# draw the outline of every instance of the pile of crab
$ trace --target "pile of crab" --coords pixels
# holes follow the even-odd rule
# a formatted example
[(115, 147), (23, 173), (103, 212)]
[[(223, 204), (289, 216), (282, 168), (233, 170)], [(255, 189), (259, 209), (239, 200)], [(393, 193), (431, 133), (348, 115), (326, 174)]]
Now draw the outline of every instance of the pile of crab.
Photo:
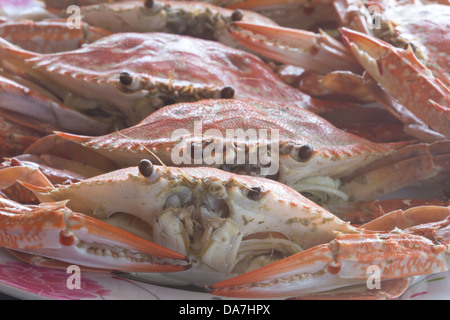
[[(75, 263), (85, 271), (123, 272), (163, 285), (193, 285), (214, 295), (250, 298), (398, 298), (415, 278), (450, 269), (450, 76), (450, 7), (448, 1), (370, 0), (324, 0), (315, 2), (299, 0), (195, 1), (30, 0), (26, 1), (3, 1), (0, 5), (0, 157), (0, 245), (16, 257), (35, 266), (64, 269)], [(367, 283), (373, 267), (378, 268), (381, 287), (371, 288)]]

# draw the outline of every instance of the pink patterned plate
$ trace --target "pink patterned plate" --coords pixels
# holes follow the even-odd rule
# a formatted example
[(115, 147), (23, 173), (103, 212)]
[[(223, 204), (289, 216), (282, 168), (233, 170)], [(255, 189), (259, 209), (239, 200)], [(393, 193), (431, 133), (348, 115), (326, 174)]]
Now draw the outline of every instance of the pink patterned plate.
[(0, 292), (21, 299), (44, 299), (67, 300), (89, 299), (94, 300), (100, 299), (109, 300), (119, 299), (124, 300), (179, 300), (183, 299), (198, 300), (209, 300), (218, 298), (206, 293), (198, 292), (159, 286), (127, 279), (110, 274), (105, 273), (81, 272), (80, 289), (74, 288), (70, 289), (67, 285), (67, 280), (72, 275), (60, 270), (55, 270), (46, 268), (34, 267), (19, 261), (9, 254), (7, 250), (0, 248)]
[[(0, 249), (0, 292), (21, 299), (48, 299), (63, 300), (76, 299), (133, 300), (203, 300), (222, 299), (206, 293), (154, 285), (138, 281), (127, 279), (109, 274), (86, 272), (81, 274), (81, 289), (69, 289), (66, 283), (71, 274), (58, 270), (30, 266), (15, 259), (4, 249)], [(450, 272), (436, 274), (426, 277), (422, 277), (420, 281), (413, 283), (400, 299), (431, 299), (435, 300), (440, 299), (450, 300)]]
[(411, 284), (405, 293), (401, 296), (400, 300), (412, 300), (410, 299), (419, 300), (450, 300), (450, 271), (434, 274), (421, 279), (415, 283)]

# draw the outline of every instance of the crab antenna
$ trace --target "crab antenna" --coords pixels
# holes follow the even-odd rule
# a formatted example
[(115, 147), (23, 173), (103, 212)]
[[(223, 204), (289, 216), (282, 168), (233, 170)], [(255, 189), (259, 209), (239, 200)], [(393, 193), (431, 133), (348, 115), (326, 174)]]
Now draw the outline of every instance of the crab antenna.
[[(165, 169), (168, 170), (168, 168), (158, 156), (144, 145), (142, 143), (138, 142), (139, 145), (156, 158)], [(115, 131), (120, 135), (124, 137), (124, 138), (132, 140), (133, 138), (130, 137), (124, 134), (119, 131)]]

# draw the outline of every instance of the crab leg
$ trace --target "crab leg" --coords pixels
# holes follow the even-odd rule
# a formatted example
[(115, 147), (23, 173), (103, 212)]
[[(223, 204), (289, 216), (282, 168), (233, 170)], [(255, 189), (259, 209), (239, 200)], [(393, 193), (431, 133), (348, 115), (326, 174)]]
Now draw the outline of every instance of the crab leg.
[(50, 132), (52, 128), (49, 125), (26, 116), (15, 114), (4, 110), (0, 110), (0, 125), (1, 129), (0, 136), (0, 144), (1, 148), (0, 153), (1, 158), (23, 153), (24, 150)]
[(0, 72), (0, 109), (11, 111), (19, 115), (16, 121), (20, 121), (20, 115), (30, 117), (48, 123), (57, 128), (63, 128), (68, 131), (95, 135), (108, 133), (110, 129), (110, 124), (95, 119), (85, 115), (53, 100), (53, 96), (45, 90), (25, 80), (6, 73)]
[(364, 232), (360, 234), (354, 234), (340, 235), (334, 240), (329, 243), (316, 246), (243, 275), (217, 283), (209, 287), (209, 291), (217, 295), (237, 297), (279, 297), (296, 296), (338, 288), (343, 285), (362, 284), (367, 282), (370, 275), (369, 268), (374, 266), (380, 269), (381, 280), (395, 279), (446, 271), (450, 268), (449, 253), (450, 208), (422, 207), (421, 215), (426, 215), (436, 209), (442, 214), (441, 210), (446, 210), (447, 219), (436, 222), (410, 227), (403, 232), (399, 231), (382, 233), (376, 233)]
[[(73, 183), (87, 178), (85, 174), (91, 172), (93, 176), (95, 168), (90, 168), (70, 160), (51, 155), (44, 155), (38, 156), (30, 154), (23, 154), (18, 156), (10, 158), (6, 158), (0, 165), (6, 172), (13, 167), (17, 168), (16, 175), (3, 175), (7, 182), (2, 185), (6, 187), (2, 191), (7, 198), (23, 204), (36, 204), (37, 200), (34, 196), (31, 191), (24, 188), (15, 181), (48, 180), (55, 185)], [(79, 172), (73, 171), (80, 167)]]
[(252, 50), (277, 61), (308, 70), (299, 76), (298, 85), (300, 90), (312, 96), (331, 99), (366, 101), (375, 101), (364, 85), (363, 77), (358, 74), (362, 72), (361, 67), (351, 54), (346, 46), (321, 30), (319, 34), (308, 31), (274, 26), (263, 26), (242, 22), (233, 22), (229, 28), (230, 34), (238, 41)]
[(430, 70), (417, 59), (410, 47), (406, 50), (394, 47), (383, 41), (361, 33), (344, 28), (341, 31), (342, 37), (357, 59), (371, 77), (375, 79), (381, 87), (373, 83), (368, 88), (374, 92), (375, 97), (380, 96), (380, 92), (391, 97), (391, 99), (384, 97), (379, 102), (401, 120), (408, 119), (406, 123), (412, 134), (419, 138), (423, 138), (423, 133), (434, 132), (433, 139), (450, 139), (450, 89), (441, 81), (433, 76)]
[(395, 199), (381, 200), (365, 201), (341, 203), (327, 206), (327, 209), (345, 221), (350, 221), (353, 225), (366, 223), (396, 210), (405, 210), (416, 207), (423, 206), (450, 206), (450, 200), (430, 199), (413, 199)]
[[(330, 20), (330, 16), (334, 15), (341, 26), (345, 26), (370, 34), (370, 31), (367, 25), (366, 10), (363, 4), (360, 0), (318, 0), (314, 1), (300, 0), (248, 0), (236, 3), (229, 6), (226, 8), (235, 9), (244, 9), (264, 12), (268, 12), (268, 16), (279, 22), (271, 16), (271, 11), (275, 12), (279, 11), (283, 12), (283, 16), (289, 15), (293, 10), (296, 12), (297, 20), (300, 13), (303, 13), (306, 17), (315, 14), (315, 16), (320, 15), (315, 12), (317, 5), (321, 5), (325, 8), (332, 7), (334, 12), (326, 12), (322, 13), (322, 20)], [(301, 6), (303, 12), (299, 12), (298, 7)], [(280, 21), (281, 25), (284, 22)]]
[(348, 71), (334, 71), (324, 75), (313, 72), (304, 72), (300, 77), (298, 86), (300, 90), (312, 96), (327, 99), (341, 99), (345, 101), (372, 102), (375, 100), (364, 85), (363, 77)]
[(66, 201), (41, 204), (36, 207), (29, 207), (18, 204), (6, 199), (0, 199), (0, 246), (71, 263), (75, 263), (92, 268), (115, 270), (119, 269), (136, 272), (172, 272), (186, 270), (190, 265), (172, 264), (171, 260), (187, 260), (185, 256), (155, 244), (111, 225), (72, 211), (65, 206)]
[(358, 73), (361, 69), (348, 50), (344, 45), (330, 36), (323, 32), (316, 34), (312, 32), (287, 28), (270, 26), (265, 26), (242, 22), (235, 22), (229, 25), (229, 31), (234, 38), (251, 49), (270, 58), (277, 60), (284, 63), (291, 64), (309, 69), (321, 73), (327, 73), (337, 70), (349, 70)]
[[(395, 153), (375, 161), (363, 167), (356, 169), (348, 175), (342, 178), (344, 184), (341, 189), (348, 194), (353, 201), (361, 201), (369, 199), (375, 199), (383, 195), (410, 185), (416, 182), (423, 181), (430, 179), (440, 179), (436, 177), (441, 174), (444, 180), (450, 169), (448, 164), (450, 143), (448, 141), (439, 141), (432, 144), (414, 144), (400, 149)], [(408, 173), (402, 176), (396, 174), (396, 172)], [(383, 181), (390, 181), (389, 185), (384, 184)], [(395, 176), (395, 180), (391, 178)]]

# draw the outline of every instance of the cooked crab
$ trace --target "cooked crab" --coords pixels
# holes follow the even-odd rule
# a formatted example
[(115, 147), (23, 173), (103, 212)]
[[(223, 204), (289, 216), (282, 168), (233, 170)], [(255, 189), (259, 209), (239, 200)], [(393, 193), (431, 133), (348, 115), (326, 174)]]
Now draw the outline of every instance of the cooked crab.
[[(140, 159), (154, 155), (164, 164), (187, 166), (210, 166), (240, 174), (268, 177), (286, 184), (322, 205), (329, 205), (341, 202), (371, 200), (426, 179), (441, 179), (440, 184), (448, 178), (449, 143), (445, 141), (429, 144), (407, 141), (396, 143), (375, 143), (338, 129), (314, 113), (292, 106), (279, 105), (249, 100), (209, 100), (190, 103), (182, 103), (168, 106), (154, 113), (135, 126), (100, 137), (80, 136), (58, 132), (58, 138), (49, 137), (38, 142), (28, 149), (26, 153), (39, 154), (54, 154), (65, 158), (70, 153), (81, 162), (107, 171), (117, 168), (137, 165)], [(77, 150), (81, 146), (64, 143), (65, 139), (80, 145), (89, 153), (79, 157), (69, 149)]]
[[(207, 285), (214, 294), (252, 297), (295, 296), (366, 283), (368, 264), (383, 269), (381, 280), (404, 278), (401, 286), (389, 294), (396, 297), (407, 288), (407, 277), (448, 270), (448, 243), (449, 207), (420, 207), (412, 213), (397, 212), (383, 217), (383, 221), (374, 221), (364, 229), (353, 227), (284, 185), (270, 180), (234, 174), (211, 168), (175, 168), (153, 165), (149, 160), (142, 160), (138, 166), (120, 170), (65, 186), (54, 187), (40, 173), (34, 176), (33, 184), (21, 182), (36, 194), (41, 203), (38, 207), (25, 207), (2, 199), (3, 209), (0, 213), (0, 246), (26, 253), (17, 256), (39, 266), (65, 268), (69, 263), (85, 267), (140, 272), (136, 275), (159, 283)], [(379, 232), (367, 231), (390, 227), (392, 221), (406, 231)], [(14, 173), (14, 167), (0, 171), (0, 180)], [(186, 255), (193, 267), (173, 260), (184, 260)], [(163, 257), (156, 260), (148, 255)]]
[(66, 105), (89, 115), (98, 115), (112, 118), (118, 128), (135, 124), (162, 106), (176, 102), (199, 100), (205, 98), (246, 98), (295, 105), (318, 112), (346, 106), (344, 103), (317, 100), (285, 84), (256, 56), (215, 42), (184, 36), (161, 33), (122, 33), (108, 36), (77, 50), (53, 54), (39, 54), (22, 50), (3, 41), (0, 52), (4, 65), (20, 73), (24, 73), (39, 84), (47, 88), (62, 100)]
[[(329, 243), (316, 246), (243, 275), (217, 283), (209, 287), (209, 291), (217, 295), (246, 298), (281, 297), (298, 297), (308, 299), (386, 299), (399, 297), (408, 286), (407, 277), (449, 271), (449, 239), (450, 219), (448, 207), (432, 207), (423, 206), (404, 211), (398, 210), (365, 225), (363, 234), (338, 234), (335, 239)], [(355, 283), (358, 278), (361, 283), (353, 288), (335, 291), (329, 290), (340, 286), (351, 279)], [(377, 288), (372, 288), (371, 277), (376, 273), (381, 285)]]
[[(32, 209), (37, 213), (30, 216), (29, 209), (20, 208), (15, 215), (5, 217), (1, 228), (3, 235), (1, 245), (13, 249), (33, 249), (26, 252), (84, 266), (104, 268), (93, 261), (102, 259), (99, 249), (115, 252), (121, 251), (121, 239), (112, 245), (105, 238), (101, 227), (87, 233), (83, 232), (83, 215), (80, 222), (72, 227), (70, 220), (61, 225), (62, 216), (78, 216), (78, 212), (117, 226), (180, 254), (189, 257), (192, 266), (190, 274), (183, 272), (174, 277), (187, 283), (202, 285), (224, 279), (232, 275), (240, 274), (256, 265), (293, 254), (313, 245), (333, 239), (335, 231), (353, 232), (354, 228), (282, 184), (266, 179), (238, 175), (211, 168), (180, 168), (157, 166), (144, 159), (138, 167), (123, 169), (68, 185), (55, 187), (37, 171), (28, 177), (31, 184), (23, 182), (41, 201), (40, 207)], [(47, 234), (59, 236), (60, 232), (68, 241), (49, 253), (45, 249), (48, 245), (44, 240)], [(35, 238), (25, 238), (27, 248), (14, 234), (20, 234), (25, 226), (38, 234)], [(105, 259), (104, 264), (110, 264), (109, 269), (122, 270), (121, 258), (111, 255)], [(12, 167), (0, 171), (2, 182), (9, 181), (21, 167)], [(142, 261), (137, 260), (135, 268), (139, 269)], [(92, 220), (86, 217), (86, 224)], [(108, 239), (115, 238), (113, 233)], [(22, 222), (15, 223), (14, 218)], [(51, 219), (54, 215), (60, 218)]]

